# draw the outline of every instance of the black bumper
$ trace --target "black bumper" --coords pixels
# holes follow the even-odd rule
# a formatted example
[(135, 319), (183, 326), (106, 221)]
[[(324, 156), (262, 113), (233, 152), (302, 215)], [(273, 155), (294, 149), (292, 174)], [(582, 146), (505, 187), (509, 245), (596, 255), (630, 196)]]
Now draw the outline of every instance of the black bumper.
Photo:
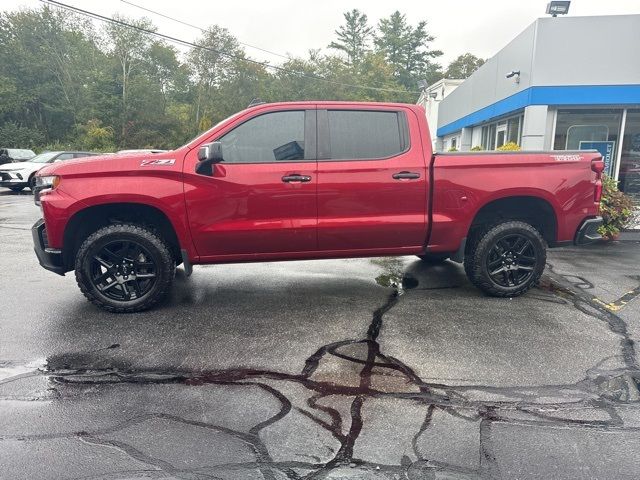
[(34, 244), (34, 250), (41, 266), (46, 269), (63, 276), (67, 270), (65, 268), (62, 256), (62, 252), (59, 250), (48, 248), (44, 220), (40, 219), (32, 226), (32, 233)]
[(598, 227), (600, 227), (603, 223), (603, 218), (599, 216), (593, 218), (587, 219), (582, 223), (577, 232), (574, 242), (577, 245), (583, 245), (595, 242), (602, 239), (602, 235), (597, 232)]

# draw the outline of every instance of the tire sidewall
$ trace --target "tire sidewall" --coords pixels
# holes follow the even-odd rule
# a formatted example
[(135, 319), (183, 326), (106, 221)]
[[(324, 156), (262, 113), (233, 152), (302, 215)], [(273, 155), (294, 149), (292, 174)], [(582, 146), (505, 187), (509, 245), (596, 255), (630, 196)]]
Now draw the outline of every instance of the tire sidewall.
[[(499, 228), (504, 225), (497, 226), (492, 230), (481, 240), (476, 253), (476, 260), (479, 266), (481, 276), (495, 289), (506, 295), (517, 294), (527, 290), (539, 280), (543, 272), (546, 265), (546, 249), (544, 241), (535, 229), (527, 224), (523, 224), (520, 226), (514, 226)], [(497, 284), (491, 277), (488, 270), (487, 259), (498, 240), (513, 234), (517, 234), (525, 236), (532, 244), (536, 254), (536, 263), (532, 275), (525, 283), (511, 287), (507, 287)]]
[[(100, 231), (88, 238), (86, 242), (90, 242), (88, 246), (81, 247), (76, 263), (76, 269), (90, 294), (102, 303), (117, 309), (130, 309), (135, 310), (149, 301), (159, 290), (166, 279), (167, 272), (163, 265), (163, 254), (161, 250), (162, 246), (143, 236), (124, 229), (114, 231), (100, 235)], [(149, 252), (156, 267), (156, 281), (152, 288), (139, 299), (128, 301), (118, 301), (106, 296), (96, 288), (91, 278), (91, 260), (104, 246), (113, 241), (125, 241), (127, 240), (134, 241), (140, 244)]]

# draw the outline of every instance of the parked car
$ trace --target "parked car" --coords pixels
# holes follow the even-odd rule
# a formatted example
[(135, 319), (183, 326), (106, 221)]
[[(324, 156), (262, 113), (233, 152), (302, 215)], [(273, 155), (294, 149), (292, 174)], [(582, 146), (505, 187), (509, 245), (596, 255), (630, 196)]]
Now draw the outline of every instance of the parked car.
[(546, 265), (546, 245), (584, 244), (601, 238), (596, 231), (603, 219), (598, 216), (604, 164), (598, 151), (508, 152), (433, 154), (424, 109), (415, 105), (382, 103), (298, 102), (257, 105), (234, 115), (177, 150), (161, 154), (106, 157), (48, 166), (38, 172), (36, 202), (40, 201), (44, 218), (32, 227), (35, 251), (42, 266), (61, 275), (73, 269), (81, 291), (93, 304), (113, 312), (132, 312), (149, 308), (168, 294), (177, 264), (182, 264), (189, 275), (194, 264), (402, 255), (416, 255), (428, 263), (450, 259), (463, 263), (470, 281), (489, 295), (508, 297), (524, 293), (538, 281)]
[(5, 187), (10, 189), (16, 193), (28, 186), (33, 192), (35, 188), (35, 176), (36, 172), (49, 163), (58, 162), (70, 159), (99, 155), (100, 154), (89, 152), (57, 151), (59, 152), (48, 152), (37, 155), (27, 161), (8, 164), (0, 167), (0, 187)]
[(26, 161), (34, 157), (35, 153), (31, 150), (27, 149), (8, 149), (2, 148), (0, 151), (0, 165), (8, 163)]

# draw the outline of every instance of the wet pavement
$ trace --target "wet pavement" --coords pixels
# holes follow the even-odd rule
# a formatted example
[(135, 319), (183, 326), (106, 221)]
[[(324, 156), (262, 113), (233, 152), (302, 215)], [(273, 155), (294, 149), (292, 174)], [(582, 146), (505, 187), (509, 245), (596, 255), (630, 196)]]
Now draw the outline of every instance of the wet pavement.
[(197, 267), (188, 279), (179, 270), (171, 299), (153, 311), (128, 315), (102, 313), (83, 299), (71, 275), (60, 277), (40, 269), (31, 248), (30, 226), (40, 215), (30, 195), (0, 193), (0, 478), (5, 479), (211, 479), (313, 479), (640, 478), (640, 372), (635, 344), (640, 338), (640, 242), (629, 241), (550, 251), (548, 268), (540, 287), (517, 299), (489, 299), (471, 286), (456, 263), (427, 266), (414, 257), (232, 265)]

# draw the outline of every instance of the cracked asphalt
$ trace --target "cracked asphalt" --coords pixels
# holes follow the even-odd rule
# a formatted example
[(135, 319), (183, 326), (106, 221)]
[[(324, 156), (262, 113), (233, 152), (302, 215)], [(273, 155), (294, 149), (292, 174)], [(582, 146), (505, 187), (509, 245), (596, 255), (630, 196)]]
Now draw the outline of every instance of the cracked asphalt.
[(627, 241), (550, 251), (548, 269), (539, 287), (516, 299), (487, 298), (471, 286), (457, 263), (428, 266), (413, 257), (231, 265), (198, 267), (188, 279), (179, 270), (171, 298), (157, 309), (140, 314), (114, 315), (98, 310), (83, 299), (71, 274), (62, 278), (41, 269), (32, 251), (30, 226), (40, 215), (30, 195), (0, 193), (0, 479), (425, 479), (532, 478), (640, 479), (640, 375), (636, 343), (640, 338), (640, 241)]

